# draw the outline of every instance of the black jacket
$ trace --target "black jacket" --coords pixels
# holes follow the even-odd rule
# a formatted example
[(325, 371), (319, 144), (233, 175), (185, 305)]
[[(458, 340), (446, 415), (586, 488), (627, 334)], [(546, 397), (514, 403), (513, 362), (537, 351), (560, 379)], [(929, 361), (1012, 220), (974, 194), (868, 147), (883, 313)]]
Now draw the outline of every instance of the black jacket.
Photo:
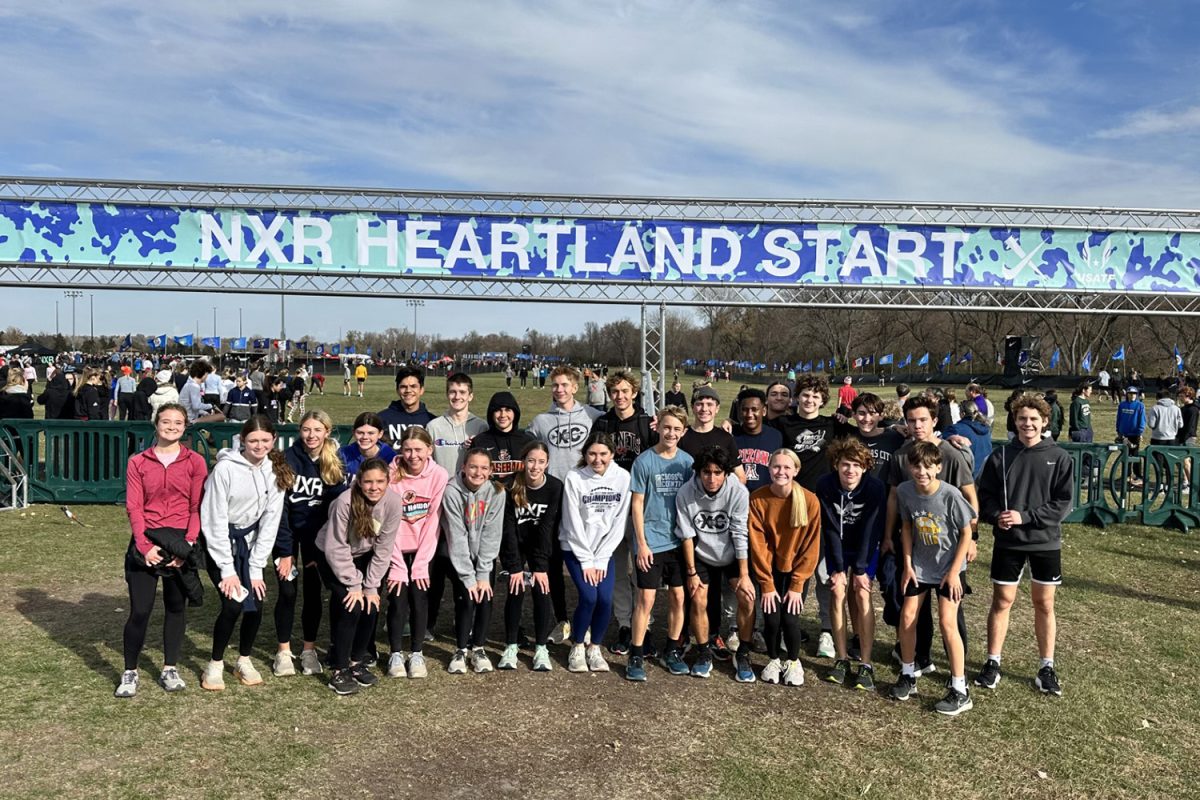
[(503, 534), (499, 556), (503, 569), (511, 574), (523, 571), (527, 563), (531, 572), (548, 572), (550, 555), (557, 542), (564, 486), (561, 481), (546, 473), (545, 482), (540, 488), (527, 490), (527, 507), (518, 508), (511, 498), (505, 503)]
[(38, 403), (45, 406), (45, 419), (63, 419), (72, 420), (76, 419), (74, 398), (71, 393), (71, 387), (61, 370), (56, 372), (37, 399)]
[[(331, 502), (348, 487), (344, 481), (336, 484), (326, 484), (321, 476), (319, 463), (310, 458), (302, 441), (298, 439), (285, 452), (285, 459), (295, 474), (292, 486), (286, 493), (274, 548), (275, 556), (282, 557), (297, 555), (310, 559), (316, 552), (315, 543), (317, 534), (327, 521)], [(296, 553), (302, 542), (303, 553)]]
[(149, 399), (157, 391), (157, 385), (154, 378), (144, 378), (139, 382), (135, 391), (132, 396), (128, 419), (136, 421), (145, 420), (151, 420), (153, 409)]
[(632, 468), (633, 463), (641, 453), (654, 447), (658, 442), (658, 434), (651, 429), (651, 417), (638, 411), (628, 418), (623, 420), (617, 417), (615, 408), (611, 408), (592, 422), (591, 433), (602, 432), (611, 436), (615, 444), (614, 461), (620, 466), (628, 471)]
[(75, 412), (76, 418), (91, 421), (108, 420), (108, 404), (109, 394), (107, 388), (102, 384), (97, 386), (87, 385), (83, 386), (80, 391), (75, 397)]
[(28, 391), (10, 392), (0, 388), (0, 419), (30, 419), (34, 418), (32, 398)]
[[(519, 429), (521, 410), (514, 396), (509, 391), (498, 391), (491, 397), (487, 408), (486, 417), (489, 427), (487, 431), (476, 436), (472, 443), (472, 447), (487, 450), (492, 460), (492, 477), (506, 486), (511, 485), (513, 476), (521, 470), (521, 453), (528, 444), (536, 440), (533, 435)], [(499, 430), (495, 424), (495, 412), (502, 408), (512, 409), (514, 413), (512, 428), (507, 432)]]
[[(977, 482), (981, 521), (992, 524), (996, 548), (1026, 551), (1041, 551), (1061, 549), (1061, 523), (1072, 510), (1073, 490), (1073, 463), (1069, 454), (1049, 439), (1043, 439), (1028, 449), (1017, 441), (995, 450), (988, 459)], [(1024, 522), (1007, 530), (997, 527), (997, 518), (1007, 507), (1019, 512)]]

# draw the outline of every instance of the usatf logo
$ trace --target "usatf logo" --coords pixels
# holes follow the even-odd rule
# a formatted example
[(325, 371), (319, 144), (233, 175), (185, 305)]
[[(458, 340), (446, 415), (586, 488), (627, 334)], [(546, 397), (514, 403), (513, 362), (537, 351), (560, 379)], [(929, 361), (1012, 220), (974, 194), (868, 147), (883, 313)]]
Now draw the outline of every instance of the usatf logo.
[(729, 530), (730, 524), (730, 516), (724, 511), (699, 511), (693, 516), (692, 520), (693, 524), (697, 531), (708, 533), (723, 533)]
[(569, 448), (580, 444), (586, 437), (588, 433), (588, 428), (580, 424), (572, 424), (564, 426), (556, 427), (550, 431), (547, 438), (552, 446), (563, 448)]

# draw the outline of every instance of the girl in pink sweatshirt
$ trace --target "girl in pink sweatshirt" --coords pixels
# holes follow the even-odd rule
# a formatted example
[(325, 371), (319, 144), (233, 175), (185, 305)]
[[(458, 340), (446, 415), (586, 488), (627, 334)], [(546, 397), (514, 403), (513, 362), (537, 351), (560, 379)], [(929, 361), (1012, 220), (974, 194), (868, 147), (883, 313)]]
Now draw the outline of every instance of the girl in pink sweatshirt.
[[(402, 502), (402, 517), (392, 553), (391, 566), (388, 576), (388, 596), (387, 625), (391, 652), (387, 671), (388, 677), (426, 678), (427, 670), (422, 652), (429, 611), (430, 564), (437, 547), (442, 496), (449, 481), (449, 474), (433, 460), (433, 442), (425, 429), (413, 426), (405, 429), (394, 448), (398, 454), (391, 464), (389, 490), (400, 495)], [(410, 625), (411, 653), (406, 662), (402, 649), (403, 630), (406, 620)]]

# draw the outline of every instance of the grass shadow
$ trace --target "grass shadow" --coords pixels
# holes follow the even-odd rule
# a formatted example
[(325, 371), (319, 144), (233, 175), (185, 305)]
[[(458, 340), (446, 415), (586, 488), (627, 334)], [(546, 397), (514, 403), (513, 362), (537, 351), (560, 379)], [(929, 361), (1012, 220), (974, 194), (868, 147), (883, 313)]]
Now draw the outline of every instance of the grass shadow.
[(1186, 560), (1176, 557), (1169, 557), (1152, 553), (1141, 553), (1109, 547), (1100, 546), (1096, 550), (1119, 556), (1139, 559), (1145, 561), (1151, 561), (1178, 568), (1194, 570), (1200, 570), (1200, 558)]
[(1200, 601), (1191, 600), (1180, 597), (1170, 597), (1163, 595), (1147, 593), (1127, 586), (1101, 582), (1082, 577), (1072, 577), (1069, 582), (1069, 586), (1093, 590), (1117, 598), (1123, 598), (1173, 607), (1194, 611), (1200, 611)]

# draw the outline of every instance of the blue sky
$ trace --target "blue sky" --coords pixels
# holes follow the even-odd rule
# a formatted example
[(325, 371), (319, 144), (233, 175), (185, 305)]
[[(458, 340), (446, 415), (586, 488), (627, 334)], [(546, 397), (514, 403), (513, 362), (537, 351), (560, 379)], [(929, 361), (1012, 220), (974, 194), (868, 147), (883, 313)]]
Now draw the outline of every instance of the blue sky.
[[(276, 4), (247, 0), (151, 5), (120, 1), (17, 3), (0, 1), (0, 47), (6, 63), (0, 85), (0, 173), (11, 175), (609, 194), (958, 201), (1194, 208), (1200, 206), (1198, 17), (1186, 2), (885, 2), (850, 4), (795, 2), (390, 2)], [(136, 318), (135, 330), (211, 334), (214, 304), (221, 335), (235, 335), (240, 307), (246, 335), (278, 331), (278, 299), (183, 294), (95, 293), (96, 332), (124, 334)], [(576, 332), (582, 327), (580, 310), (562, 306), (426, 301), (418, 329), (450, 335), (477, 330)], [(399, 300), (288, 299), (288, 332), (333, 340), (340, 330), (410, 326), (412, 316)], [(0, 328), (50, 329), (58, 290), (0, 289)], [(586, 313), (599, 322), (637, 314), (636, 307), (591, 306)], [(77, 310), (79, 332), (87, 332), (86, 296)], [(60, 302), (63, 331), (69, 333), (69, 300)]]

